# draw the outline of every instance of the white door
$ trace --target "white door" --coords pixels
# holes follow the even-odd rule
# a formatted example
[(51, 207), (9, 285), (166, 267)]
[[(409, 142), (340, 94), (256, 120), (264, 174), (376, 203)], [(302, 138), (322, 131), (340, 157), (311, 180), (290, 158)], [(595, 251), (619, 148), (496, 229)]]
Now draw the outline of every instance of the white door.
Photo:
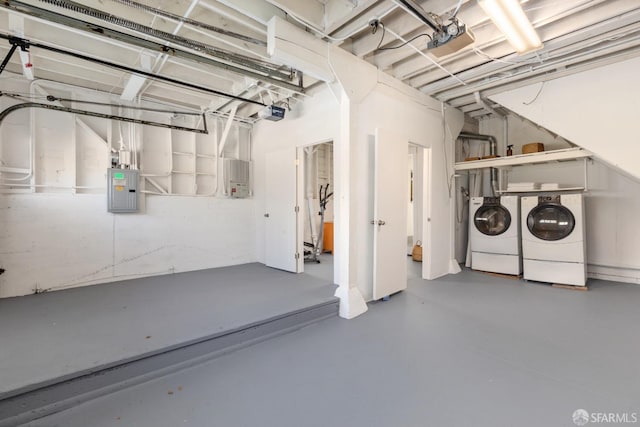
[(295, 148), (267, 153), (265, 161), (265, 210), (264, 214), (265, 226), (265, 262), (267, 266), (296, 273), (300, 272), (301, 261), (299, 253), (297, 231), (298, 227), (297, 196), (297, 184), (298, 176), (296, 152)]
[(420, 200), (422, 204), (421, 215), (422, 224), (421, 229), (423, 251), (422, 274), (422, 279), (432, 279), (432, 274), (431, 270), (432, 262), (432, 257), (433, 253), (431, 247), (431, 205), (432, 207), (431, 198), (431, 148), (422, 148), (418, 150), (419, 155), (419, 159), (418, 163), (420, 168)]
[(373, 298), (377, 300), (407, 288), (407, 239), (406, 234), (407, 228), (408, 182), (407, 178), (408, 170), (407, 156), (408, 148), (408, 140), (404, 136), (382, 129), (376, 129), (374, 165), (374, 215), (372, 227), (374, 227), (374, 251)]

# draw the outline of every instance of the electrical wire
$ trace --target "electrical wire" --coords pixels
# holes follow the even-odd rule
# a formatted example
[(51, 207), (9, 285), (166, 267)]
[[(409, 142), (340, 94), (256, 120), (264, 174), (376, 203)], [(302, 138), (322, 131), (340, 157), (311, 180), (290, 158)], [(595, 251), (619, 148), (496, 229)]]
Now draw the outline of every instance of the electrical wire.
[(397, 49), (403, 47), (421, 37), (425, 36), (432, 40), (432, 38), (430, 34), (424, 33), (417, 35), (416, 36), (401, 44), (396, 46), (387, 47), (383, 48), (379, 46), (381, 46), (385, 36), (385, 26), (383, 22), (379, 21), (379, 25), (381, 25), (383, 30), (381, 39), (380, 40), (375, 50), (390, 50)]
[(502, 63), (510, 65), (523, 65), (537, 63), (540, 61), (530, 59), (519, 61), (509, 61), (501, 59), (502, 58), (493, 57), (483, 51), (477, 47), (473, 47), (473, 52), (477, 54), (478, 56), (482, 57), (491, 61)]
[[(285, 11), (286, 14), (297, 22), (321, 36), (333, 42), (342, 42), (350, 38), (356, 34), (371, 26), (368, 22), (362, 26), (353, 31), (349, 34), (345, 36), (337, 38), (331, 36), (316, 28), (312, 25), (289, 11)], [(382, 13), (378, 19), (381, 19), (389, 14), (395, 10), (399, 5), (395, 5), (388, 10)]]
[[(468, 84), (446, 69), (436, 61), (427, 55), (419, 49), (412, 44), (408, 42), (408, 47), (409, 46), (417, 53), (422, 56), (444, 72), (464, 86)], [(390, 33), (403, 42), (407, 42), (404, 38), (390, 29), (387, 29)]]
[[(540, 67), (532, 66), (525, 70), (516, 70), (507, 74), (498, 75), (488, 78), (483, 82), (486, 84), (495, 84), (503, 80), (513, 78), (523, 74), (524, 73), (530, 73), (538, 71)], [(583, 52), (579, 53), (573, 54), (564, 54), (550, 55), (546, 57), (547, 65), (549, 67), (549, 61), (562, 57), (565, 62), (580, 58), (587, 55)], [(617, 41), (620, 37), (613, 37), (608, 39), (595, 41), (581, 48), (582, 52), (587, 49), (609, 41)], [(640, 36), (636, 36), (634, 37), (629, 37), (624, 39), (625, 43), (640, 41)], [(601, 49), (595, 49), (587, 52), (592, 55)], [(605, 46), (604, 49), (611, 46)], [(539, 65), (545, 66), (544, 63)], [(537, 61), (535, 61), (536, 65)]]
[(451, 17), (454, 18), (456, 17), (460, 9), (463, 2), (463, 0), (459, 0), (458, 4), (457, 4), (456, 8), (452, 14)]
[[(464, 220), (465, 206), (465, 201), (468, 201), (469, 194), (467, 189), (463, 185), (460, 188), (460, 192), (459, 196), (457, 191), (456, 194), (456, 217), (457, 223), (461, 224)], [(461, 200), (458, 203), (458, 197)]]
[(537, 93), (533, 99), (531, 101), (527, 102), (523, 102), (523, 105), (530, 105), (536, 101), (541, 93), (544, 86), (546, 82), (544, 81), (543, 81)]
[[(378, 21), (378, 23), (381, 27), (382, 25), (382, 35), (380, 39), (378, 44), (374, 50), (374, 52), (380, 49), (381, 46), (384, 40), (386, 29), (385, 25), (380, 21)], [(376, 30), (376, 27), (374, 27), (374, 32), (373, 30), (374, 34)]]

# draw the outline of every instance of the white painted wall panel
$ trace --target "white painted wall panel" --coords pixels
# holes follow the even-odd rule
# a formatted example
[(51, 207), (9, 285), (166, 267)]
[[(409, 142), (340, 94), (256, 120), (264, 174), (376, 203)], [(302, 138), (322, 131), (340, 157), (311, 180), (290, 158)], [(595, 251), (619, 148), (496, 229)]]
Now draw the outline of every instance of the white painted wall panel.
[(0, 278), (0, 297), (18, 296), (33, 293), (36, 289), (41, 290), (106, 279), (111, 276), (112, 241), (112, 217), (106, 214), (106, 201), (104, 195), (87, 195), (53, 194), (43, 194), (7, 195), (0, 197), (3, 201), (1, 207), (2, 212), (0, 228), (6, 231), (0, 243), (0, 264), (6, 271)]
[(32, 194), (1, 196), (0, 208), (0, 265), (7, 270), (0, 278), (0, 297), (30, 294), (37, 288), (41, 290), (56, 289), (143, 276), (218, 267), (255, 261), (255, 235), (253, 201), (249, 199), (240, 200), (181, 197), (148, 197), (145, 214), (107, 214), (105, 195)]
[[(120, 134), (118, 126), (105, 119), (87, 121), (87, 126), (77, 125), (73, 114), (34, 109), (36, 121), (36, 188), (21, 187), (22, 194), (0, 194), (0, 268), (7, 270), (0, 277), (0, 298), (30, 294), (36, 291), (61, 289), (150, 275), (218, 267), (256, 261), (254, 200), (216, 197), (164, 196), (140, 196), (142, 208), (138, 214), (111, 214), (106, 211), (106, 170), (109, 163), (107, 146), (103, 137), (108, 138), (111, 125), (114, 146), (119, 147)], [(125, 147), (141, 147), (141, 166), (145, 172), (164, 174), (170, 173), (172, 133), (176, 140), (174, 149), (193, 152), (197, 144), (199, 154), (215, 154), (215, 134), (201, 136), (146, 126), (130, 133), (130, 124), (121, 126)], [(12, 166), (29, 167), (28, 152), (30, 110), (24, 110), (10, 116), (0, 127), (0, 160)], [(238, 131), (234, 125), (233, 129), (236, 140), (241, 136), (243, 144), (233, 144), (234, 150), (243, 156), (250, 157), (249, 130)], [(0, 89), (28, 93), (28, 85), (12, 79), (0, 81)], [(202, 186), (198, 194), (210, 194), (216, 187), (216, 176), (200, 175)], [(198, 172), (217, 173), (216, 158), (201, 157)], [(177, 190), (193, 193), (194, 175), (184, 175), (188, 182), (176, 183)], [(195, 156), (186, 156), (184, 167), (195, 169)], [(100, 93), (92, 92), (93, 96), (84, 96), (95, 101), (108, 102), (110, 97), (100, 98)], [(155, 177), (167, 189), (172, 185), (169, 177)], [(0, 102), (12, 104), (3, 97)]]
[(36, 131), (36, 184), (56, 186), (53, 190), (60, 191), (60, 187), (70, 187), (74, 185), (75, 167), (75, 127), (73, 115), (60, 112), (51, 112), (43, 110), (35, 111), (37, 124)]
[(249, 199), (235, 200), (216, 198), (181, 197), (178, 201), (170, 197), (149, 197), (147, 201), (146, 214), (120, 215), (115, 217), (114, 231), (115, 237), (115, 276), (122, 276), (149, 274), (158, 274), (203, 269), (251, 262), (255, 261), (254, 242), (254, 222), (253, 201)]
[(593, 152), (606, 162), (617, 167), (634, 176), (640, 177), (640, 166), (637, 160), (640, 156), (640, 122), (637, 117), (640, 106), (640, 81), (637, 77), (640, 66), (640, 57), (628, 60), (539, 84), (535, 84), (492, 96), (492, 100)]

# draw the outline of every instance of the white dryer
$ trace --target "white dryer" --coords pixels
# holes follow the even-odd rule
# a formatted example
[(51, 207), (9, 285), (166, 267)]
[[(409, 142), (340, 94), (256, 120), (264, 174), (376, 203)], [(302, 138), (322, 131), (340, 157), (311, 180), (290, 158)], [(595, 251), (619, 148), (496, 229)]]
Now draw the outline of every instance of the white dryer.
[(522, 197), (521, 201), (522, 223), (522, 246), (524, 275), (524, 279), (546, 282), (579, 286), (586, 286), (586, 256), (584, 210), (583, 194), (553, 194), (548, 195)]
[(471, 268), (477, 270), (507, 274), (518, 275), (522, 273), (519, 213), (519, 196), (503, 196), (501, 197), (473, 197), (470, 201), (470, 224)]

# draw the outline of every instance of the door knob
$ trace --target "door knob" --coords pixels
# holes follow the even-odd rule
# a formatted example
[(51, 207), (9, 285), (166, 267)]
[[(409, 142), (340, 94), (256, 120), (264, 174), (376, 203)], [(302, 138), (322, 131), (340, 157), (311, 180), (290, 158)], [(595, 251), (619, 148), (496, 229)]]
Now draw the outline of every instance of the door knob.
[(269, 218), (269, 213), (265, 213), (264, 216), (265, 218)]

